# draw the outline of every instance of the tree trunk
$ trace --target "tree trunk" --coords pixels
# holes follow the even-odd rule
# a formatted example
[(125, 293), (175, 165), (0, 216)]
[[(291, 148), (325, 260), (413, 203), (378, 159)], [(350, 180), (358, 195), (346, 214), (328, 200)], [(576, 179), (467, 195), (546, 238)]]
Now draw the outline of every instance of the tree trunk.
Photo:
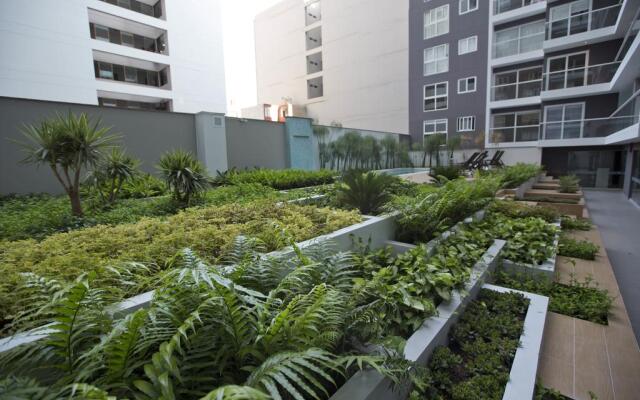
[(77, 217), (83, 217), (83, 213), (80, 196), (79, 191), (75, 190), (70, 190), (68, 193), (70, 200), (72, 212), (73, 215)]

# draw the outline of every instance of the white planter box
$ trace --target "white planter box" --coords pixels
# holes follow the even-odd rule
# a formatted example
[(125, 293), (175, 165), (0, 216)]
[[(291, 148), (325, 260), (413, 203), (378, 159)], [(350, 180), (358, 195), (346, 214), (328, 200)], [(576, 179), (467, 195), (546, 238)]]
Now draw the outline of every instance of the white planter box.
[(505, 259), (503, 262), (503, 267), (506, 272), (513, 274), (521, 274), (533, 276), (535, 278), (544, 278), (551, 281), (555, 280), (555, 270), (561, 229), (561, 223), (559, 222), (552, 224), (560, 230), (556, 235), (554, 242), (554, 254), (542, 264), (540, 265), (518, 263), (510, 260)]
[[(457, 321), (466, 306), (476, 297), (488, 276), (500, 262), (500, 253), (506, 242), (497, 239), (472, 269), (470, 280), (467, 284), (463, 293), (456, 291), (450, 301), (439, 305), (437, 309), (437, 315), (426, 320), (421, 328), (416, 331), (407, 341), (404, 355), (407, 360), (414, 361), (422, 365), (426, 365), (430, 356), (436, 347), (447, 344), (449, 330)], [(406, 393), (392, 391), (391, 381), (373, 370), (359, 371), (350, 379), (332, 396), (330, 400), (399, 400), (406, 397)]]
[(486, 284), (484, 288), (504, 293), (509, 292), (513, 292), (523, 294), (530, 301), (529, 306), (524, 323), (524, 330), (520, 340), (520, 346), (517, 351), (511, 367), (510, 378), (503, 396), (503, 400), (520, 400), (525, 399), (529, 400), (533, 398), (535, 393), (536, 379), (547, 313), (549, 298), (534, 294)]

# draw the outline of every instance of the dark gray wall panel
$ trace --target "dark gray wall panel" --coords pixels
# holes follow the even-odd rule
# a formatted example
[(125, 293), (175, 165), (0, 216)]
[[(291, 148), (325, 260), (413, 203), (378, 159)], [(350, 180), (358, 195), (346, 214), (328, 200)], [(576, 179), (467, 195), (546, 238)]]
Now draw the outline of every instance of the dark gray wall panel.
[(285, 126), (281, 123), (232, 118), (226, 118), (227, 150), (229, 168), (235, 167), (241, 169), (259, 167), (277, 169), (286, 169), (288, 164), (287, 160)]

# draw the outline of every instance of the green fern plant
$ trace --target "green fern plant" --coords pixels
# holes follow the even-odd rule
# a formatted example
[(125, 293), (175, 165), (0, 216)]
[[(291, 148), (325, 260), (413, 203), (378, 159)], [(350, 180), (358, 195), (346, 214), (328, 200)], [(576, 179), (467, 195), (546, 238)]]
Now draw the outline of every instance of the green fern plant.
[(343, 177), (342, 182), (337, 185), (337, 200), (340, 204), (357, 209), (363, 214), (368, 215), (378, 213), (383, 205), (391, 198), (388, 190), (395, 178), (389, 175), (372, 172), (363, 173), (356, 171), (349, 171)]

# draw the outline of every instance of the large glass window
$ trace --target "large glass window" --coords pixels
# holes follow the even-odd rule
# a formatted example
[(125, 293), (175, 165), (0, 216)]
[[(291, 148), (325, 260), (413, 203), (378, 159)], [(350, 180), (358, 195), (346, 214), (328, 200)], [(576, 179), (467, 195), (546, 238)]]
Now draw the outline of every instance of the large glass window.
[(428, 111), (443, 110), (448, 108), (448, 82), (444, 82), (440, 83), (434, 84), (424, 86), (424, 111)]
[(540, 110), (526, 111), (507, 113), (496, 114), (492, 115), (492, 126), (490, 139), (492, 143), (518, 142), (537, 141), (539, 136), (540, 122)]
[(150, 5), (137, 0), (100, 0), (120, 7), (121, 7), (153, 17), (160, 18), (162, 15), (162, 4), (161, 0), (156, 2), (154, 5)]
[(426, 76), (441, 73), (448, 72), (449, 68), (449, 44), (443, 44), (434, 47), (428, 48), (424, 50), (424, 75)]
[(112, 70), (112, 65), (108, 63), (99, 62), (97, 65), (98, 65), (98, 75), (100, 78), (107, 79), (114, 79), (113, 68)]
[(494, 15), (510, 11), (519, 8), (546, 0), (494, 0)]
[(480, 0), (459, 0), (459, 14), (464, 14), (478, 9), (478, 1)]
[(565, 4), (551, 8), (550, 13), (550, 21), (549, 38), (552, 39), (588, 31), (589, 27), (589, 12), (590, 0), (578, 0), (571, 3)]
[(494, 83), (492, 97), (492, 101), (497, 101), (528, 97), (539, 96), (542, 88), (542, 66), (538, 66), (524, 69), (502, 72), (494, 74)]
[(576, 175), (580, 180), (581, 186), (586, 187), (609, 188), (622, 188), (624, 180), (624, 170), (626, 155), (625, 149), (613, 149), (609, 150), (601, 149), (596, 150), (568, 150), (567, 170), (565, 174), (572, 175)]
[(552, 90), (583, 86), (587, 83), (587, 66), (588, 52), (570, 54), (548, 59), (548, 69), (547, 90)]
[(93, 24), (94, 30), (94, 35), (95, 39), (103, 41), (109, 42), (109, 28), (105, 26), (97, 24)]
[(449, 33), (449, 6), (448, 4), (426, 11), (424, 17), (424, 38), (427, 39), (442, 35)]
[(425, 136), (429, 135), (440, 134), (447, 134), (448, 130), (448, 119), (436, 119), (434, 120), (428, 120), (424, 121), (424, 126), (423, 128)]
[(545, 25), (544, 21), (538, 21), (524, 25), (521, 25), (496, 32), (495, 35), (493, 57), (497, 58), (519, 54), (541, 49), (544, 41), (544, 33)]
[(575, 103), (573, 104), (568, 104), (549, 106), (545, 107), (545, 140), (566, 139), (570, 139), (581, 138), (583, 134), (584, 110), (584, 103)]
[(475, 92), (476, 90), (476, 77), (466, 77), (468, 78), (463, 78), (458, 80), (458, 94), (468, 93)]
[(104, 62), (94, 61), (95, 73), (96, 78), (109, 79), (117, 81), (133, 83), (151, 86), (161, 87), (168, 83), (168, 79), (167, 68), (160, 71), (154, 71)]

